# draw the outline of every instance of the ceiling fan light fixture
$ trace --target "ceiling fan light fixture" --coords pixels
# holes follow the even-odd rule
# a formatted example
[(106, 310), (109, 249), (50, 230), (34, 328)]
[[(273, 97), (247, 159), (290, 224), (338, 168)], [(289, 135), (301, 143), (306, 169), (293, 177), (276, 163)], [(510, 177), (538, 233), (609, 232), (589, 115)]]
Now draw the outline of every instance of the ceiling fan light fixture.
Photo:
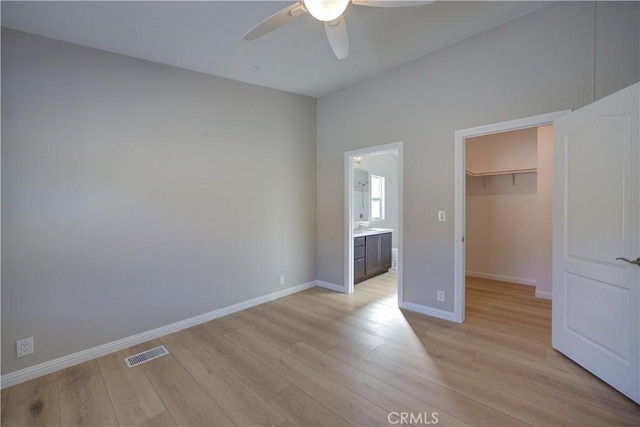
[(340, 17), (345, 10), (350, 0), (303, 0), (304, 6), (313, 17), (321, 21), (332, 21)]

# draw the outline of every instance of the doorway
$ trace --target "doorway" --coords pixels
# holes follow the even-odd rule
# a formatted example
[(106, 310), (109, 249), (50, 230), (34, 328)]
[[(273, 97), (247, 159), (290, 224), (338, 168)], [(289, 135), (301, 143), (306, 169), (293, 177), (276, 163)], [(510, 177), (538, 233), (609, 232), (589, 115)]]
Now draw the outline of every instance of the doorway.
[[(354, 280), (355, 273), (354, 264), (354, 238), (364, 235), (360, 232), (375, 229), (380, 230), (392, 228), (392, 241), (393, 253), (392, 270), (397, 276), (398, 306), (402, 307), (403, 295), (402, 238), (403, 159), (403, 146), (402, 141), (384, 145), (346, 152), (344, 156), (344, 188), (345, 194), (344, 227), (344, 237), (345, 256), (344, 265), (344, 292), (351, 293), (355, 291)], [(380, 162), (384, 158), (386, 162), (393, 161), (394, 176), (383, 176), (387, 174), (381, 170)], [(373, 176), (373, 185), (378, 185), (378, 190), (371, 192), (371, 181)], [(357, 211), (355, 201), (359, 201)], [(394, 228), (388, 225), (395, 224)], [(356, 185), (361, 185), (357, 190)], [(366, 179), (362, 178), (366, 174)]]
[[(465, 322), (465, 281), (467, 272), (466, 257), (466, 244), (465, 240), (467, 227), (466, 208), (467, 187), (466, 183), (468, 175), (474, 176), (474, 171), (467, 169), (466, 152), (467, 142), (496, 134), (519, 131), (551, 125), (554, 119), (568, 113), (568, 110), (548, 114), (461, 130), (455, 132), (455, 246), (454, 299), (454, 320), (459, 323)], [(516, 172), (523, 172), (516, 170), (504, 170), (504, 178), (516, 180)], [(502, 276), (502, 280), (513, 281), (514, 276)], [(524, 172), (531, 172), (528, 167), (523, 167)], [(550, 297), (550, 295), (540, 294), (539, 297)], [(500, 280), (501, 276), (492, 278)], [(481, 172), (475, 176), (482, 176)]]

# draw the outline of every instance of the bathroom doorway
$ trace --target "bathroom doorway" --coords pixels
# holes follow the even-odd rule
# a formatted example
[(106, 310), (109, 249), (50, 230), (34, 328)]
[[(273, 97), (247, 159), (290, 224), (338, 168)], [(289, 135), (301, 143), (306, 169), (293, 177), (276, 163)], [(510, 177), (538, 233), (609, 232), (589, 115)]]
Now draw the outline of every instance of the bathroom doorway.
[[(345, 239), (345, 292), (351, 293), (369, 282), (372, 286), (387, 286), (393, 281), (396, 285), (398, 297), (398, 306), (402, 307), (402, 197), (403, 193), (402, 142), (390, 144), (346, 152), (344, 160), (345, 182)], [(368, 246), (369, 258), (365, 255)]]

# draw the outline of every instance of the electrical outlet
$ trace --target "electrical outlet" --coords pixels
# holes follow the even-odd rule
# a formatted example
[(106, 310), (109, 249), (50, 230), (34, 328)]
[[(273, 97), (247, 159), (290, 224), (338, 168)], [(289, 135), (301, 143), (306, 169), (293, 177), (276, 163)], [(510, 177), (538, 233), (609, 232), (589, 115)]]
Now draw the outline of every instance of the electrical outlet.
[(17, 357), (22, 357), (34, 353), (34, 344), (33, 337), (22, 339), (16, 341), (17, 351)]
[(280, 285), (284, 285), (285, 283), (285, 275), (283, 274), (281, 274), (279, 279), (280, 283)]
[(438, 221), (441, 222), (445, 222), (446, 220), (446, 212), (444, 211), (438, 211)]
[(446, 301), (445, 300), (445, 291), (439, 290), (437, 292), (437, 301), (442, 302)]

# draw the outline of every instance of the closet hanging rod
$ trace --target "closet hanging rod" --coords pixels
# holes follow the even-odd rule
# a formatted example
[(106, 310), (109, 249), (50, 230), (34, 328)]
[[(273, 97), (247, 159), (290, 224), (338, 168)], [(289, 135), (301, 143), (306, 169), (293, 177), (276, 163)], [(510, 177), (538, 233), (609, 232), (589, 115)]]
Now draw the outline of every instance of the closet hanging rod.
[(526, 169), (519, 169), (502, 171), (482, 172), (473, 172), (467, 169), (465, 171), (466, 175), (474, 177), (475, 176), (487, 176), (498, 175), (519, 174), (526, 173), (537, 172), (537, 168), (530, 168)]

